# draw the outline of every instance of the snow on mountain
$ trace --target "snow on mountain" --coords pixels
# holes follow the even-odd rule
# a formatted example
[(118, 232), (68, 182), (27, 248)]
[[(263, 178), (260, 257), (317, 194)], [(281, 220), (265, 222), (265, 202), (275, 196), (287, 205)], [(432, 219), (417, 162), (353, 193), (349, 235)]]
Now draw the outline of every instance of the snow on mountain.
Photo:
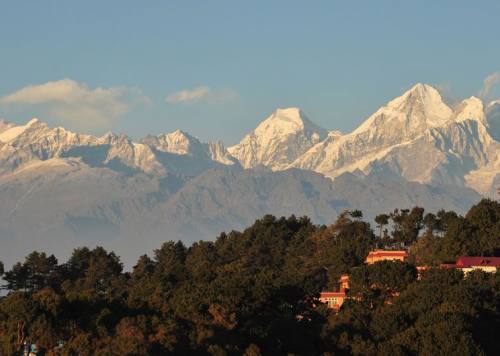
[(142, 139), (141, 142), (153, 147), (154, 147), (160, 151), (165, 152), (182, 155), (194, 155), (204, 153), (205, 149), (199, 140), (181, 130), (177, 130), (167, 134), (163, 134), (156, 136), (149, 135)]
[(409, 142), (391, 147), (390, 149), (375, 161), (370, 162), (364, 171), (388, 170), (410, 181), (415, 181), (423, 183), (431, 183), (435, 185), (451, 184), (461, 186), (465, 184), (464, 177), (470, 171), (489, 164), (492, 155), (496, 149), (494, 142), (490, 140), (483, 125), (475, 119), (450, 123), (442, 127), (432, 128), (419, 137)]
[[(476, 98), (471, 98), (463, 101), (454, 112), (450, 121), (439, 127), (433, 127), (423, 132), (420, 136), (409, 142), (391, 148), (385, 156), (370, 164), (370, 170), (374, 167), (384, 165), (408, 180), (436, 185), (451, 184), (459, 186), (467, 186), (486, 196), (490, 196), (491, 185), (500, 167), (497, 162), (500, 149), (500, 143), (494, 140), (488, 132), (482, 103)], [(483, 179), (477, 179), (480, 175)]]
[(28, 130), (33, 126), (37, 125), (40, 121), (36, 118), (35, 118), (31, 120), (25, 125), (17, 126), (3, 122), (2, 121), (2, 126), (6, 127), (2, 131), (0, 135), (0, 142), (7, 143), (14, 140), (19, 136), (25, 132), (27, 130)]
[(12, 171), (33, 160), (47, 160), (47, 159), (60, 156), (64, 151), (76, 146), (87, 145), (95, 141), (95, 138), (89, 135), (81, 135), (68, 131), (63, 128), (56, 128), (52, 129), (46, 124), (37, 119), (32, 119), (27, 124), (18, 126), (13, 125), (9, 128), (1, 133), (0, 139), (3, 144), (0, 148), (0, 173)]
[(327, 136), (327, 132), (309, 120), (303, 112), (297, 108), (287, 108), (277, 110), (262, 122), (258, 125), (256, 129), (244, 137), (239, 144), (238, 144), (227, 149), (233, 157), (237, 158), (243, 167), (248, 168), (254, 168), (260, 166), (265, 166), (275, 170), (285, 169), (292, 162), (310, 148), (321, 141)]
[[(18, 126), (6, 123), (2, 125), (3, 129), (0, 133), (0, 174), (13, 171), (33, 161), (39, 161), (43, 162), (53, 158), (80, 158), (83, 163), (95, 167), (104, 167), (114, 170), (131, 173), (138, 172), (162, 176), (170, 172), (171, 168), (167, 163), (182, 161), (182, 156), (190, 156), (189, 164), (184, 159), (183, 164), (174, 164), (176, 174), (183, 174), (182, 170), (186, 167), (187, 175), (193, 175), (192, 165), (197, 165), (205, 169), (214, 164), (234, 164), (235, 162), (221, 143), (204, 144), (195, 138), (179, 130), (169, 134), (156, 137), (152, 136), (146, 138), (141, 142), (135, 142), (127, 136), (108, 133), (100, 137), (75, 133), (61, 127), (51, 128), (45, 123), (37, 119), (32, 119), (27, 124)], [(171, 154), (166, 161), (162, 152)]]
[[(0, 119), (0, 134), (9, 128), (16, 125), (14, 125), (2, 119)], [(1, 145), (1, 140), (0, 143)]]
[(234, 165), (240, 163), (236, 159), (231, 156), (229, 152), (225, 147), (222, 141), (218, 141), (214, 142), (208, 142), (208, 150), (210, 158), (214, 161), (226, 165)]
[(471, 120), (476, 120), (480, 121), (483, 125), (487, 125), (485, 111), (484, 112), (483, 102), (478, 98), (473, 96), (464, 100), (458, 107), (453, 114), (452, 119), (453, 121), (458, 122), (463, 121), (468, 119)]
[(180, 130), (177, 130), (171, 133), (156, 136), (148, 135), (139, 142), (146, 145), (152, 149), (156, 158), (165, 168), (168, 173), (184, 176), (195, 176), (207, 169), (213, 168), (220, 165), (233, 165), (238, 162), (230, 155), (221, 142), (209, 143), (202, 143), (196, 138)]
[(407, 138), (411, 138), (422, 133), (425, 129), (444, 125), (450, 118), (452, 114), (452, 110), (445, 104), (439, 92), (430, 85), (418, 83), (399, 97), (391, 101), (385, 106), (379, 109), (351, 134), (356, 135), (367, 132), (376, 137), (383, 137), (387, 141), (395, 140), (398, 142)]
[(233, 159), (225, 148), (222, 142), (218, 141), (219, 142), (202, 143), (196, 138), (181, 130), (177, 130), (171, 133), (155, 136), (149, 135), (142, 139), (141, 142), (159, 151), (179, 155), (187, 155), (193, 157), (197, 157), (215, 161), (222, 164), (231, 165), (235, 164), (235, 160)]
[[(151, 148), (145, 144), (133, 142), (130, 138), (124, 135), (107, 135), (106, 138), (108, 145), (102, 148), (107, 149), (107, 155), (102, 163), (111, 167), (119, 167), (126, 170), (132, 169), (136, 169), (149, 174), (164, 175), (166, 172), (163, 166), (157, 159)], [(98, 142), (102, 142), (102, 140), (98, 140)]]
[(489, 134), (489, 125), (481, 99), (473, 97), (464, 100), (454, 111), (446, 105), (438, 91), (427, 84), (417, 84), (400, 96), (379, 109), (351, 133), (342, 136), (330, 137), (312, 147), (286, 168), (293, 167), (315, 171), (333, 179), (343, 173), (360, 170), (366, 174), (373, 172), (384, 174), (394, 174), (409, 180), (423, 183), (468, 185), (483, 194), (489, 189), (472, 178), (464, 179), (468, 173), (486, 167), (481, 173), (490, 172), (494, 177), (496, 157), (500, 145)]
[(343, 136), (336, 140), (324, 142), (321, 150), (315, 147), (298, 158), (291, 166), (299, 168), (313, 170), (332, 178), (344, 172), (359, 169), (364, 170), (368, 164), (386, 154), (391, 147), (408, 142), (423, 134), (427, 129), (441, 125), (449, 121), (452, 115), (452, 111), (443, 101), (438, 91), (430, 86), (423, 84), (417, 84), (401, 96), (393, 100), (378, 110), (356, 129), (349, 134)]
[[(202, 143), (196, 138), (180, 130), (156, 136), (150, 135), (137, 142), (124, 135), (107, 134), (101, 137), (79, 134), (60, 128), (52, 128), (37, 119), (18, 126), (1, 121), (0, 130), (0, 174), (13, 171), (32, 161), (44, 161), (54, 158), (79, 158), (82, 163), (94, 167), (101, 167), (131, 174), (139, 172), (162, 177), (168, 174), (190, 177), (196, 176), (205, 170), (219, 166), (240, 164), (245, 168), (268, 167), (275, 171), (296, 168), (315, 171), (333, 179), (343, 173), (360, 171), (366, 174), (377, 172), (399, 176), (411, 181), (424, 183), (466, 185), (483, 194), (491, 189), (486, 182), (495, 182), (499, 146), (497, 133), (500, 126), (500, 102), (494, 101), (485, 108), (480, 98), (472, 97), (466, 99), (453, 110), (445, 103), (437, 90), (429, 85), (419, 83), (378, 110), (352, 132), (344, 135), (337, 131), (328, 132), (311, 122), (299, 108), (278, 109), (261, 123), (238, 144), (226, 149), (222, 142)], [(487, 179), (474, 178), (487, 175)]]
[(464, 178), (467, 186), (471, 187), (483, 195), (497, 198), (497, 193), (496, 189), (500, 186), (500, 101), (494, 101), (486, 107), (483, 118), (478, 125), (478, 135), (481, 142), (485, 149), (485, 160), (474, 169), (468, 172)]
[(489, 164), (467, 173), (464, 178), (466, 183), (465, 185), (472, 188), (484, 196), (489, 196), (492, 198), (496, 198), (498, 194), (496, 190), (500, 185), (500, 156), (497, 156), (497, 159), (493, 161)]

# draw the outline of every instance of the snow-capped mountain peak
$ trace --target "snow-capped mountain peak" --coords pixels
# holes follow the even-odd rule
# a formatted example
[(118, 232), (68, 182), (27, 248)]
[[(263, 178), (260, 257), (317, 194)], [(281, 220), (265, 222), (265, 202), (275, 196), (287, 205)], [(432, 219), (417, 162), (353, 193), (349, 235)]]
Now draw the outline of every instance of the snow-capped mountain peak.
[(462, 101), (455, 111), (453, 115), (453, 121), (460, 122), (466, 120), (476, 120), (486, 125), (485, 113), (483, 103), (480, 99), (474, 96), (470, 96), (472, 97), (466, 99)]
[(259, 124), (255, 130), (256, 135), (264, 135), (275, 134), (284, 135), (293, 134), (299, 131), (308, 130), (315, 131), (319, 131), (323, 130), (310, 121), (304, 113), (298, 107), (292, 107), (290, 108), (279, 108), (270, 116), (265, 120)]
[(26, 126), (30, 127), (35, 125), (41, 123), (41, 120), (40, 119), (35, 117), (36, 118), (33, 118), (29, 121), (28, 122), (26, 125)]
[(443, 102), (442, 98), (438, 90), (430, 85), (426, 84), (418, 83), (412, 87), (400, 96), (390, 101), (386, 106), (399, 110), (404, 110), (415, 105), (420, 104), (425, 107), (428, 111), (438, 109), (445, 111), (449, 110), (448, 106), (444, 107), (442, 106)]
[(240, 161), (245, 168), (253, 168), (261, 165), (269, 167), (273, 169), (282, 169), (288, 165), (314, 145), (318, 143), (327, 136), (327, 131), (316, 125), (298, 108), (293, 107), (291, 108), (282, 108), (278, 109), (258, 125), (256, 129), (244, 137), (240, 143), (228, 149), (231, 154)]
[(418, 84), (379, 109), (354, 131), (349, 134), (335, 138), (330, 137), (310, 149), (289, 166), (315, 171), (331, 178), (335, 178), (345, 172), (352, 172), (359, 170), (365, 173), (382, 172), (400, 176), (408, 180), (422, 182), (439, 184), (466, 184), (481, 193), (488, 190), (474, 183), (479, 180), (470, 178), (468, 182), (464, 183), (464, 175), (475, 170), (488, 173), (489, 177), (488, 181), (492, 182), (496, 174), (500, 175), (495, 169), (500, 145), (496, 140), (499, 125), (494, 125), (500, 115), (496, 115), (495, 104), (489, 104), (486, 116), (482, 101), (474, 96), (466, 99), (453, 111), (443, 100), (438, 90), (427, 84)]
[(179, 129), (173, 132), (156, 136), (149, 135), (142, 139), (141, 142), (154, 147), (159, 151), (181, 155), (192, 154), (201, 143), (198, 139), (190, 135), (183, 131)]
[(156, 136), (149, 135), (141, 140), (142, 143), (151, 147), (158, 151), (170, 154), (190, 157), (196, 161), (196, 164), (192, 162), (191, 164), (202, 166), (209, 166), (213, 164), (218, 163), (225, 165), (232, 165), (236, 162), (230, 155), (222, 143), (223, 142), (203, 143), (198, 139), (183, 131), (178, 129), (173, 132)]
[(6, 129), (3, 130), (0, 135), (0, 142), (7, 143), (13, 141), (27, 131), (33, 128), (41, 125), (45, 127), (47, 125), (42, 122), (37, 118), (33, 118), (24, 125), (17, 126), (12, 124), (6, 124)]
[[(162, 176), (173, 170), (179, 173), (185, 171), (187, 175), (192, 175), (195, 171), (219, 164), (230, 165), (235, 164), (234, 160), (221, 143), (207, 144), (180, 130), (167, 134), (146, 137), (140, 142), (135, 142), (128, 136), (109, 132), (100, 137), (75, 133), (62, 127), (51, 128), (45, 123), (37, 119), (33, 119), (23, 125), (15, 125), (5, 122), (0, 127), (0, 174), (15, 171), (31, 164), (47, 162), (52, 159), (70, 160), (79, 159), (81, 164), (93, 167), (106, 167), (116, 171), (125, 172), (143, 172), (148, 174)], [(161, 152), (183, 156), (176, 159), (171, 156), (166, 156)]]
[(442, 126), (450, 120), (453, 113), (452, 109), (444, 102), (438, 90), (429, 85), (418, 83), (402, 95), (392, 100), (378, 110), (353, 132), (355, 134), (368, 130), (379, 129), (384, 126), (400, 135), (411, 137), (422, 133), (426, 128)]
[(25, 131), (26, 127), (25, 125), (21, 126), (16, 126), (10, 127), (4, 130), (0, 135), (0, 142), (6, 143), (11, 141)]

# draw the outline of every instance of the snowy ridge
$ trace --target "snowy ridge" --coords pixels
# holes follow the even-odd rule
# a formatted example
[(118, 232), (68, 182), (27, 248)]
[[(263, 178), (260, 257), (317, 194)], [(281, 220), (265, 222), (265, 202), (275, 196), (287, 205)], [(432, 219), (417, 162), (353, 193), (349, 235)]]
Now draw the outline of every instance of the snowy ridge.
[(35, 118), (31, 120), (25, 125), (19, 126), (15, 126), (7, 124), (8, 123), (2, 122), (2, 123), (5, 128), (0, 134), (0, 142), (7, 143), (15, 139), (22, 134), (32, 126), (37, 124), (40, 121), (36, 118)]
[(296, 168), (313, 171), (333, 179), (344, 173), (355, 172), (399, 177), (409, 181), (437, 185), (450, 184), (462, 187), (469, 187), (489, 197), (498, 176), (500, 143), (500, 101), (494, 101), (486, 105), (477, 97), (466, 98), (453, 111), (443, 100), (438, 90), (429, 85), (419, 83), (378, 109), (357, 128), (347, 135), (337, 131), (327, 131), (313, 122), (297, 107), (277, 109), (237, 144), (226, 149), (221, 141), (205, 143), (181, 130), (155, 136), (150, 135), (136, 142), (127, 136), (108, 133), (100, 137), (75, 133), (60, 127), (52, 128), (36, 118), (23, 125), (15, 125), (0, 120), (0, 175), (16, 171), (32, 163), (49, 165), (51, 159), (71, 160), (72, 164), (106, 169), (129, 174), (142, 173), (162, 178), (170, 174), (193, 177), (208, 169), (224, 166), (241, 166), (248, 169), (264, 166), (276, 171)]
[(170, 134), (155, 136), (148, 136), (139, 142), (135, 142), (130, 138), (124, 135), (117, 135), (110, 132), (100, 137), (75, 133), (61, 127), (51, 128), (45, 123), (37, 119), (32, 119), (27, 124), (18, 126), (3, 122), (3, 129), (0, 133), (0, 174), (16, 171), (33, 162), (42, 165), (44, 161), (49, 168), (51, 159), (72, 159), (76, 157), (81, 158), (81, 164), (99, 167), (103, 167), (128, 173), (139, 172), (160, 176), (164, 176), (168, 173), (169, 169), (158, 155), (158, 151), (171, 153), (175, 156), (189, 156), (194, 159), (190, 164), (200, 164), (208, 167), (213, 162), (230, 165), (235, 164), (235, 160), (230, 156), (221, 143), (205, 144), (193, 137), (179, 130)]
[[(454, 111), (445, 103), (438, 90), (429, 85), (418, 83), (400, 96), (390, 101), (365, 120), (358, 128), (348, 134), (332, 131), (318, 141), (317, 135), (311, 135), (309, 140), (303, 140), (309, 136), (305, 132), (320, 131), (298, 108), (279, 109), (264, 121), (252, 132), (245, 136), (239, 144), (229, 148), (229, 152), (247, 169), (262, 165), (278, 170), (297, 168), (318, 172), (332, 179), (347, 172), (359, 171), (369, 174), (395, 175), (410, 181), (440, 185), (447, 184), (470, 187), (482, 194), (488, 195), (497, 174), (497, 155), (499, 150), (500, 124), (500, 101), (491, 102), (486, 108), (478, 97), (466, 98)], [(469, 178), (479, 174), (486, 178), (482, 180)]]
[(342, 173), (360, 170), (366, 174), (379, 173), (397, 175), (410, 181), (437, 184), (453, 184), (469, 186), (482, 194), (486, 194), (490, 189), (487, 183), (478, 184), (479, 180), (466, 179), (466, 175), (476, 170), (490, 175), (486, 181), (493, 182), (497, 167), (490, 162), (496, 162), (496, 156), (499, 150), (499, 143), (490, 135), (488, 122), (482, 101), (474, 96), (465, 100), (454, 111), (445, 104), (438, 91), (429, 85), (417, 84), (402, 95), (379, 109), (351, 133), (333, 139), (329, 137), (311, 148), (288, 166), (315, 171), (333, 179)]
[(0, 119), (0, 133), (4, 132), (4, 131), (13, 126), (14, 126), (14, 125), (2, 119)]
[(177, 130), (171, 133), (154, 136), (150, 135), (141, 140), (141, 142), (153, 147), (163, 152), (172, 153), (182, 155), (189, 154), (193, 154), (198, 148), (199, 150), (201, 144), (199, 140), (180, 130)]
[(226, 165), (234, 165), (236, 161), (228, 152), (221, 141), (206, 143), (202, 143), (196, 138), (181, 130), (177, 130), (171, 133), (156, 136), (148, 135), (140, 141), (156, 150), (177, 155), (184, 155), (197, 158), (204, 160), (211, 161)]
[(467, 120), (476, 120), (480, 121), (483, 125), (487, 125), (485, 112), (484, 108), (483, 103), (479, 98), (472, 96), (469, 98), (464, 100), (458, 107), (455, 111), (452, 118), (456, 122)]

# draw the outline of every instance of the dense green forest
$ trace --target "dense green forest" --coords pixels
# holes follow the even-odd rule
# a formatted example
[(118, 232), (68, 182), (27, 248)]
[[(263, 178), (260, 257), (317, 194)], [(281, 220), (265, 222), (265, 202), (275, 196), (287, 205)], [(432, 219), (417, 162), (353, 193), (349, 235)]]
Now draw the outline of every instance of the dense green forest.
[[(445, 354), (472, 355), (496, 355), (500, 349), (500, 273), (473, 272), (465, 278), (459, 270), (431, 268), (417, 281), (416, 265), (438, 266), (462, 255), (500, 256), (500, 203), (483, 199), (464, 216), (448, 211), (431, 214), (418, 207), (378, 215), (373, 229), (363, 218), (361, 211), (344, 212), (331, 226), (316, 226), (307, 218), (265, 216), (242, 232), (223, 233), (213, 242), (200, 241), (188, 247), (181, 242), (166, 242), (149, 256), (141, 256), (130, 272), (125, 272), (118, 256), (102, 248), (77, 248), (64, 264), (44, 252), (34, 252), (8, 270), (0, 266), (5, 291), (0, 300), (0, 355), (19, 354), (16, 345), (20, 333), (47, 354), (78, 355), (157, 355), (172, 354), (213, 355), (334, 355), (341, 354), (374, 355), (430, 355)], [(336, 314), (317, 301), (320, 291), (338, 289), (338, 279), (343, 272), (351, 275), (350, 298)], [(408, 262), (382, 262), (365, 266), (363, 262), (370, 249), (403, 245), (410, 248)]]

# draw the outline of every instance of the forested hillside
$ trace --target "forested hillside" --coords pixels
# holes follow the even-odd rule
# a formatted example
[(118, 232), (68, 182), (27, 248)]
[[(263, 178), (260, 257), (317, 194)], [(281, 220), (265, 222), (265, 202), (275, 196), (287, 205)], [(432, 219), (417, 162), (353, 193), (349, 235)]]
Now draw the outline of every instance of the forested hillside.
[[(472, 272), (465, 279), (461, 271), (436, 268), (442, 263), (450, 262), (463, 255), (500, 256), (500, 203), (484, 199), (462, 217), (449, 210), (430, 215), (420, 208), (381, 213), (373, 227), (363, 219), (362, 211), (346, 211), (331, 225), (316, 226), (306, 217), (277, 218), (268, 214), (242, 232), (223, 233), (213, 242), (200, 241), (188, 247), (181, 242), (166, 242), (149, 256), (141, 256), (131, 271), (125, 271), (118, 255), (102, 248), (77, 248), (66, 262), (59, 262), (49, 251), (32, 253), (9, 269), (0, 264), (5, 292), (0, 301), (0, 355), (16, 354), (20, 335), (48, 354), (79, 355), (153, 355), (176, 354), (212, 355), (327, 355), (342, 354), (375, 355), (449, 354), (494, 355), (500, 350), (500, 273)], [(350, 298), (336, 314), (317, 301), (320, 291), (336, 289), (340, 275), (346, 273), (351, 276)], [(363, 263), (370, 249), (404, 245), (410, 249), (408, 262), (382, 262), (371, 265)], [(416, 265), (434, 266), (417, 281)]]

